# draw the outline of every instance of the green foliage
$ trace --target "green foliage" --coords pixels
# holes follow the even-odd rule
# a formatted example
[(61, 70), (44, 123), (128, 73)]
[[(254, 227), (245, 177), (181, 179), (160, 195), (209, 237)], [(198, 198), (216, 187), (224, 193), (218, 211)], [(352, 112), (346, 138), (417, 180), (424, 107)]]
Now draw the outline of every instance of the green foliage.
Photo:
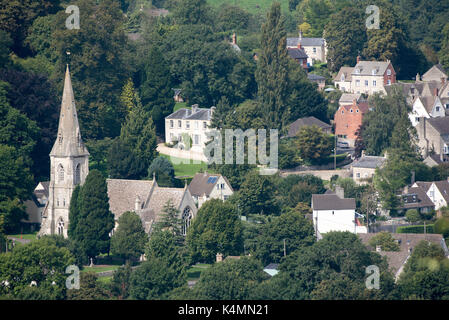
[(380, 245), (382, 251), (399, 251), (400, 249), (399, 245), (391, 235), (391, 233), (387, 232), (380, 232), (370, 239), (369, 243), (371, 247), (376, 248), (376, 246)]
[(67, 294), (67, 300), (108, 300), (111, 294), (103, 288), (101, 286), (97, 281), (98, 277), (94, 272), (83, 272), (80, 276), (80, 290), (69, 290)]
[(293, 209), (299, 202), (311, 204), (311, 200), (312, 194), (322, 194), (327, 190), (324, 188), (323, 181), (318, 177), (308, 174), (304, 175), (289, 175), (284, 178), (279, 178), (276, 182), (276, 187), (278, 194), (278, 198), (282, 204), (283, 207), (287, 206)]
[(109, 234), (114, 227), (114, 216), (109, 210), (109, 202), (106, 183), (105, 179), (98, 170), (92, 170), (89, 173), (84, 184), (79, 192), (77, 199), (72, 199), (71, 204), (75, 208), (79, 208), (74, 212), (78, 211), (78, 218), (73, 221), (69, 225), (69, 232), (72, 236), (71, 237), (85, 255), (92, 258), (101, 253), (109, 253), (110, 239)]
[(193, 294), (195, 299), (216, 300), (240, 300), (251, 299), (253, 290), (257, 285), (268, 277), (263, 271), (263, 267), (259, 260), (249, 257), (242, 257), (239, 259), (230, 259), (219, 263), (215, 263), (212, 267), (202, 272), (200, 279), (194, 288)]
[(292, 210), (284, 213), (277, 217), (275, 217), (269, 222), (263, 225), (260, 230), (260, 234), (256, 237), (255, 241), (254, 256), (258, 259), (265, 265), (272, 263), (279, 263), (284, 255), (284, 240), (285, 242), (285, 252), (287, 256), (298, 250), (302, 250), (304, 247), (312, 245), (315, 242), (313, 225), (310, 221), (305, 219), (304, 214)]
[(173, 97), (172, 82), (170, 74), (169, 66), (160, 50), (154, 45), (150, 50), (145, 60), (144, 72), (142, 76), (140, 89), (143, 107), (151, 116), (154, 122), (156, 129), (159, 134), (165, 133), (165, 117), (172, 113), (173, 108), (175, 104)]
[[(324, 235), (323, 239), (288, 256), (280, 266), (280, 273), (262, 285), (255, 292), (255, 299), (323, 299), (327, 300), (390, 299), (394, 285), (394, 280), (391, 274), (387, 271), (388, 265), (377, 253), (371, 252), (365, 247), (357, 236), (348, 232), (331, 232)], [(365, 285), (366, 274), (365, 270), (368, 265), (377, 265), (380, 269), (380, 290), (368, 290)]]
[(422, 219), (421, 218), (419, 213), (418, 210), (414, 209), (408, 209), (406, 213), (406, 217), (407, 221), (412, 222), (417, 222)]
[(90, 170), (96, 169), (96, 170), (100, 171), (105, 178), (109, 176), (107, 159), (109, 151), (114, 140), (108, 138), (100, 140), (89, 140), (85, 142), (85, 144), (90, 154), (89, 161), (89, 166)]
[(111, 253), (119, 256), (127, 260), (137, 260), (144, 252), (145, 246), (148, 241), (148, 236), (145, 232), (140, 217), (134, 212), (127, 211), (120, 216), (118, 220), (118, 226), (111, 239)]
[(352, 7), (347, 7), (336, 13), (331, 16), (328, 23), (325, 28), (324, 33), (324, 37), (326, 40), (328, 49), (327, 58), (329, 71), (338, 72), (341, 66), (347, 65), (352, 66), (355, 64), (358, 53), (362, 48), (366, 40), (365, 19), (360, 9)]
[(409, 258), (399, 279), (398, 284), (399, 291), (402, 299), (423, 299), (438, 300), (443, 299), (445, 300), (449, 298), (449, 264), (442, 249), (439, 245), (425, 241), (421, 241), (417, 246), (413, 248), (413, 252), (410, 258)]
[(177, 24), (190, 24), (194, 25), (199, 24), (207, 24), (209, 21), (210, 9), (207, 5), (207, 0), (185, 0), (183, 1), (177, 1), (176, 4), (174, 14), (174, 18)]
[(131, 275), (129, 293), (131, 299), (142, 300), (150, 300), (163, 299), (167, 293), (173, 289), (182, 285), (184, 281), (177, 272), (163, 261), (157, 258), (153, 258), (142, 263)]
[(281, 14), (280, 3), (274, 2), (267, 16), (267, 22), (262, 25), (261, 50), (258, 61), (255, 75), (258, 87), (259, 107), (260, 107), (264, 124), (268, 128), (277, 128), (286, 126), (290, 116), (287, 102), (288, 96), (287, 88), (288, 84), (289, 59), (286, 48), (286, 34), (284, 26), (284, 20)]
[(443, 216), (436, 221), (434, 225), (434, 231), (435, 233), (442, 234), (445, 239), (448, 239), (449, 237), (449, 217), (447, 217)]
[[(424, 225), (414, 225), (412, 226), (401, 226), (396, 229), (396, 232), (399, 233), (408, 233), (423, 234), (424, 232)], [(426, 233), (432, 234), (435, 233), (433, 224), (426, 224)]]
[(242, 237), (243, 229), (240, 218), (234, 206), (228, 202), (224, 202), (218, 199), (212, 199), (203, 204), (198, 211), (197, 215), (193, 220), (190, 227), (187, 232), (186, 242), (193, 262), (204, 262), (209, 263), (214, 261), (217, 253), (221, 253), (226, 256), (229, 255), (239, 255), (243, 250), (243, 241)]
[(151, 164), (148, 169), (148, 179), (152, 179), (153, 175), (155, 175), (158, 185), (164, 187), (180, 187), (180, 181), (175, 179), (175, 175), (173, 166), (169, 160), (164, 157), (160, 156), (153, 160)]
[[(40, 239), (32, 242), (26, 245), (15, 247), (12, 252), (0, 254), (0, 279), (9, 281), (10, 287), (0, 286), (0, 295), (8, 295), (12, 298), (25, 299), (47, 300), (64, 299), (66, 294), (66, 283), (67, 274), (65, 274), (66, 267), (74, 263), (75, 259), (67, 248), (61, 247), (55, 238), (45, 236)], [(36, 281), (37, 287), (30, 288), (31, 281)], [(52, 285), (53, 281), (56, 284)], [(47, 272), (50, 270), (54, 272)]]
[(243, 215), (247, 216), (251, 214), (265, 214), (267, 215), (279, 213), (279, 208), (275, 198), (276, 189), (273, 183), (271, 177), (264, 175), (260, 175), (257, 171), (252, 171), (247, 174), (244, 181), (241, 185), (238, 194), (238, 198), (239, 212)]
[(444, 27), (442, 31), (442, 35), (443, 37), (441, 41), (441, 49), (439, 54), (440, 60), (441, 63), (446, 70), (449, 70), (449, 23), (447, 23)]
[(115, 271), (110, 285), (112, 295), (116, 297), (120, 300), (128, 299), (129, 294), (130, 280), (132, 272), (131, 265), (130, 263), (127, 263), (123, 266), (122, 266)]
[(309, 162), (314, 164), (321, 163), (327, 157), (332, 153), (333, 142), (333, 138), (329, 135), (324, 133), (320, 127), (314, 126), (305, 126), (300, 129), (297, 135), (296, 143), (300, 157), (305, 160)]
[(167, 230), (171, 232), (175, 238), (176, 244), (180, 246), (184, 244), (184, 237), (182, 233), (182, 226), (184, 222), (180, 217), (180, 213), (170, 199), (164, 205), (162, 210), (162, 214), (159, 220), (155, 222), (154, 226), (154, 230), (160, 231)]
[(10, 48), (12, 44), (12, 40), (10, 36), (6, 31), (2, 30), (0, 30), (0, 69), (2, 69), (6, 66), (10, 64), (10, 56), (9, 58), (10, 52)]

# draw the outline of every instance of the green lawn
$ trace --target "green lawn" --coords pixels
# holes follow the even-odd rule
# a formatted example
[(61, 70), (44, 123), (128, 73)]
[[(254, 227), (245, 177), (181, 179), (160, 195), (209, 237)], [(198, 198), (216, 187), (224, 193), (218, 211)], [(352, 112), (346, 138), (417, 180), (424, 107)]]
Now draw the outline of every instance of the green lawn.
[(98, 273), (106, 271), (116, 270), (121, 266), (115, 265), (109, 265), (107, 266), (100, 266), (86, 267), (85, 266), (81, 272), (86, 272), (93, 271), (96, 273)]
[(189, 108), (191, 107), (187, 106), (187, 103), (185, 102), (176, 102), (174, 107), (173, 112), (175, 112), (180, 109), (183, 108), (191, 109)]
[(20, 234), (8, 235), (8, 236), (20, 239), (22, 236), (22, 239), (32, 240), (36, 240), (37, 238), (37, 232), (33, 232), (33, 233), (24, 234)]
[[(265, 15), (271, 6), (274, 0), (207, 0), (209, 4), (215, 7), (219, 7), (223, 4), (227, 4), (234, 5), (238, 6), (253, 14), (261, 14)], [(281, 4), (282, 11), (288, 10), (288, 0), (278, 0)]]
[(175, 176), (193, 176), (202, 169), (203, 171), (207, 169), (207, 165), (206, 162), (197, 163), (198, 161), (193, 162), (195, 161), (192, 160), (184, 159), (173, 157), (167, 156), (169, 155), (159, 154), (162, 156), (166, 158), (172, 162), (175, 172)]
[(199, 279), (202, 271), (203, 271), (211, 266), (210, 264), (196, 264), (198, 265), (191, 266), (187, 271), (187, 276), (189, 281)]
[(111, 276), (107, 277), (100, 277), (96, 280), (102, 283), (107, 284), (111, 282), (113, 277)]

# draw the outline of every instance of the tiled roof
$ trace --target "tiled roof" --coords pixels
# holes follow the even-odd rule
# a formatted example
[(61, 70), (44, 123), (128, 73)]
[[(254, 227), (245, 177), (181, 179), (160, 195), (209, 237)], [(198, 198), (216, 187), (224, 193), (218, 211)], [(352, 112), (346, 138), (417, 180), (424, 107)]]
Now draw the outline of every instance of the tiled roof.
[(445, 135), (449, 134), (449, 117), (447, 116), (445, 117), (441, 117), (426, 119), (426, 122), (436, 129), (441, 135)]
[(309, 56), (305, 53), (304, 49), (294, 48), (288, 48), (288, 54), (291, 58), (296, 59), (307, 59), (308, 57)]
[[(408, 249), (414, 250), (412, 249), (422, 241), (428, 241), (434, 243), (443, 247), (442, 240), (443, 239), (442, 235), (436, 234), (408, 234), (400, 233), (402, 234), (392, 233), (393, 238), (399, 241), (400, 251), (394, 252), (388, 252), (382, 251), (378, 253), (382, 256), (386, 256), (390, 269), (398, 276), (401, 269), (410, 254)], [(368, 246), (372, 250), (376, 249), (369, 246), (369, 242), (377, 233), (369, 233), (363, 234), (357, 234), (364, 244)]]
[[(372, 71), (375, 70), (375, 74), (374, 75), (383, 75), (390, 64), (390, 62), (380, 61), (359, 61), (354, 68), (352, 72), (352, 75), (369, 75), (369, 76), (373, 75)], [(356, 70), (360, 70), (360, 73), (356, 73)]]
[(120, 215), (127, 211), (135, 211), (136, 198), (139, 197), (143, 205), (149, 195), (154, 183), (153, 180), (137, 180), (115, 179), (106, 179), (108, 191), (110, 210), (115, 215), (115, 219), (119, 219)]
[(445, 201), (449, 203), (449, 181), (447, 180), (444, 180), (440, 181), (436, 181), (434, 182), (436, 186), (439, 190), (445, 200)]
[(374, 169), (381, 166), (386, 161), (386, 157), (372, 156), (364, 156), (355, 161), (352, 165), (352, 167), (366, 168), (370, 168)]
[[(319, 46), (324, 45), (324, 39), (322, 38), (306, 38), (302, 37), (300, 42), (301, 44), (301, 46)], [(292, 38), (287, 38), (287, 46), (290, 47), (298, 47), (299, 37), (290, 37)]]
[(311, 73), (308, 73), (307, 76), (310, 81), (325, 80), (325, 77)]
[(341, 81), (341, 76), (344, 75), (345, 77), (345, 81), (350, 82), (351, 82), (352, 78), (351, 75), (354, 69), (354, 67), (341, 67), (337, 75), (335, 76), (334, 81)]
[(356, 207), (355, 198), (347, 198), (341, 199), (335, 194), (312, 194), (312, 210), (340, 210), (355, 209)]
[(415, 208), (417, 208), (434, 207), (434, 203), (431, 200), (427, 195), (425, 191), (419, 187), (412, 187), (407, 189), (409, 190), (405, 194), (405, 192), (401, 195), (402, 199), (402, 204), (400, 208), (401, 209), (406, 209), (404, 210)]
[(441, 64), (437, 64), (437, 65), (432, 66), (427, 72), (423, 74), (422, 79), (423, 81), (436, 80), (441, 80), (442, 77), (448, 78), (448, 73), (446, 72)]
[(312, 116), (310, 117), (306, 117), (297, 119), (296, 121), (291, 124), (290, 124), (288, 132), (288, 137), (294, 137), (301, 128), (305, 126), (312, 126), (314, 125), (319, 127), (323, 129), (328, 129), (332, 128), (332, 126)]
[(340, 98), (339, 100), (339, 104), (352, 104), (354, 100), (359, 101), (361, 98), (361, 94), (359, 93), (343, 93)]
[[(197, 173), (192, 180), (188, 187), (190, 192), (192, 196), (202, 196), (205, 194), (209, 196), (216, 184), (220, 176), (222, 175), (218, 174), (212, 174), (206, 172), (202, 173)], [(226, 182), (232, 190), (232, 188), (230, 184), (226, 177), (223, 177)]]

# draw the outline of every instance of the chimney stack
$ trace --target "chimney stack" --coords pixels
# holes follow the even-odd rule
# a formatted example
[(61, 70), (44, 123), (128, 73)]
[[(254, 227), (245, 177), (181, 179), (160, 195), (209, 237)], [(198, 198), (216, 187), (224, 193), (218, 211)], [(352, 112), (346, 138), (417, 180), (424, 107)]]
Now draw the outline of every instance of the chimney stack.
[(136, 212), (141, 209), (141, 200), (139, 196), (137, 196), (135, 202), (135, 210)]
[(236, 44), (236, 33), (234, 32), (232, 36), (232, 44)]
[(438, 88), (435, 88), (434, 91), (434, 96), (438, 96)]
[(356, 60), (358, 65), (359, 61), (360, 63), (361, 58), (361, 57), (362, 56), (358, 55)]
[(344, 188), (343, 188), (340, 186), (336, 186), (335, 190), (336, 194), (340, 199), (344, 199)]
[(221, 253), (217, 253), (216, 256), (216, 262), (222, 262), (223, 260), (223, 254)]
[(196, 113), (199, 105), (197, 104), (193, 104), (192, 107), (192, 114)]
[(409, 190), (408, 191), (408, 186), (407, 184), (404, 188), (404, 193), (405, 195), (408, 194)]
[(420, 82), (420, 76), (418, 72), (416, 75), (416, 82)]

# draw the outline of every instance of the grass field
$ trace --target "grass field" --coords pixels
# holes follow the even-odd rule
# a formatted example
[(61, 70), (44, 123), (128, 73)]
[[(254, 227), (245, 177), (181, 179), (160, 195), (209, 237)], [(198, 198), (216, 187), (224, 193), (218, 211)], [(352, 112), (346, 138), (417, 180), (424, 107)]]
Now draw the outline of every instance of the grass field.
[(22, 239), (32, 240), (36, 240), (37, 238), (37, 232), (32, 232), (34, 233), (24, 234), (20, 234), (8, 235), (8, 236), (20, 239), (22, 236)]
[(196, 264), (188, 269), (187, 272), (187, 276), (189, 281), (199, 279), (202, 271), (203, 271), (211, 266), (210, 264)]
[(108, 271), (116, 270), (120, 267), (117, 265), (109, 265), (107, 266), (100, 266), (86, 267), (85, 266), (81, 272), (87, 272), (92, 271), (96, 273), (98, 273)]
[[(185, 162), (190, 160), (173, 157), (167, 156), (169, 155), (159, 154), (162, 156), (166, 158), (172, 162), (175, 172), (175, 176), (193, 176), (202, 169), (203, 171), (207, 169), (207, 165), (205, 162), (197, 163), (193, 163), (193, 160), (190, 161), (190, 163), (185, 163)], [(172, 161), (173, 158), (176, 161)]]
[[(274, 0), (207, 0), (209, 4), (215, 7), (219, 7), (223, 4), (227, 4), (234, 5), (238, 6), (253, 14), (261, 14), (265, 15), (271, 6)], [(288, 0), (278, 0), (281, 4), (282, 11), (288, 10)]]
[(180, 109), (183, 108), (191, 109), (189, 108), (191, 107), (187, 106), (187, 103), (185, 102), (176, 102), (174, 107), (173, 112), (175, 112)]

